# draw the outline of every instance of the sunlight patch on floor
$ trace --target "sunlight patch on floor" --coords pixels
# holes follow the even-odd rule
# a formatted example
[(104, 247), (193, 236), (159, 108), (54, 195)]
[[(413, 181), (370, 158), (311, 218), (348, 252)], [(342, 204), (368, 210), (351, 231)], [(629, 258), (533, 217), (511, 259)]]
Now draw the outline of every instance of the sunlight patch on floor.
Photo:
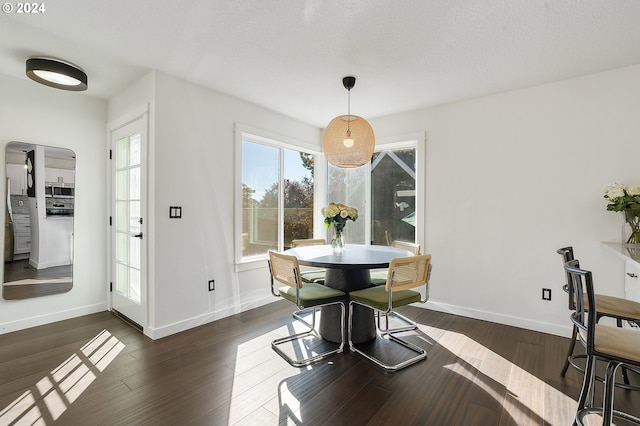
[[(300, 408), (297, 400), (286, 388), (286, 380), (299, 374), (302, 370), (314, 368), (310, 366), (301, 368), (292, 367), (271, 348), (271, 342), (278, 338), (308, 330), (305, 326), (294, 320), (293, 322), (274, 329), (237, 346), (234, 370), (234, 376), (228, 424), (232, 425), (241, 422), (250, 416), (257, 406), (267, 405), (274, 397), (274, 388), (280, 388), (283, 401), (292, 412), (298, 412)], [(296, 347), (306, 353), (302, 344), (296, 342)], [(260, 369), (255, 369), (256, 365), (260, 365)]]
[(125, 345), (107, 331), (103, 330), (77, 352), (73, 354), (43, 378), (31, 389), (24, 393), (12, 403), (0, 412), (0, 425), (47, 425), (57, 420), (66, 410), (89, 386), (96, 378), (116, 357), (124, 349)]
[[(456, 354), (464, 363), (459, 362), (445, 366), (451, 370), (473, 381), (475, 386), (477, 386), (498, 401), (504, 401), (505, 408), (514, 419), (527, 419), (536, 424), (541, 419), (547, 424), (553, 424), (555, 419), (545, 417), (549, 415), (544, 408), (545, 400), (531, 400), (529, 396), (534, 395), (548, 394), (547, 400), (560, 401), (557, 408), (564, 407), (575, 409), (576, 401), (571, 397), (554, 388), (522, 368), (494, 352), (472, 339), (462, 334), (448, 331), (438, 340), (438, 344)], [(478, 365), (478, 353), (486, 353), (485, 361)], [(544, 388), (544, 392), (530, 392), (531, 387), (539, 387)], [(496, 377), (495, 371), (505, 372), (504, 377)], [(466, 352), (475, 356), (465, 356)]]

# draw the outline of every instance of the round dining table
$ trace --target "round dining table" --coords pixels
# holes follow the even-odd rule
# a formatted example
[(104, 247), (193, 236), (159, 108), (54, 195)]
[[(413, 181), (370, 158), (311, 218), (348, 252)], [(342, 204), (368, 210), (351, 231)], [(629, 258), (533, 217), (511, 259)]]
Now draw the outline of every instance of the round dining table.
[[(386, 246), (355, 244), (347, 244), (340, 252), (334, 251), (330, 245), (310, 245), (291, 248), (285, 252), (296, 257), (300, 265), (322, 268), (326, 269), (324, 285), (340, 290), (346, 293), (353, 291), (371, 287), (370, 269), (387, 268), (392, 258), (412, 256), (412, 252), (403, 249)], [(373, 310), (355, 304), (353, 315), (353, 332), (352, 339), (354, 343), (362, 343), (373, 339), (377, 336)], [(341, 339), (340, 320), (340, 307), (333, 306), (322, 307), (319, 331), (321, 336), (328, 341), (340, 343)], [(348, 325), (348, 307), (349, 297), (346, 298), (345, 339)]]

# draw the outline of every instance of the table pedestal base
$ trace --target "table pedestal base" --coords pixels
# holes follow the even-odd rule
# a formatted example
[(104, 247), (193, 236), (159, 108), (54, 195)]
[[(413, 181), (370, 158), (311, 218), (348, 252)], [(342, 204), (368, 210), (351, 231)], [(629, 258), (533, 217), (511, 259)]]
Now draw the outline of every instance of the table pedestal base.
[[(365, 269), (361, 270), (357, 269), (327, 269), (325, 277), (325, 285), (337, 289), (344, 291), (346, 293), (357, 290), (367, 288), (371, 286), (369, 269)], [(354, 343), (362, 343), (376, 338), (376, 329), (373, 310), (354, 304), (353, 321), (353, 337), (352, 339)], [(340, 319), (340, 307), (335, 306), (327, 306), (322, 308), (319, 330), (322, 337), (329, 341), (337, 343), (341, 342)], [(348, 338), (348, 334), (349, 311), (348, 306), (349, 298), (347, 297), (345, 301), (346, 308), (345, 317), (345, 342)]]

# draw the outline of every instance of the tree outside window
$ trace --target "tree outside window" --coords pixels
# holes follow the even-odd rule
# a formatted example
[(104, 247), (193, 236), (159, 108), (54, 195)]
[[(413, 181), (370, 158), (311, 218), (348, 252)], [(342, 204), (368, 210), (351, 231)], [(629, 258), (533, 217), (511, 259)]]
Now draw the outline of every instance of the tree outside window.
[[(266, 254), (269, 249), (277, 250), (289, 248), (293, 239), (313, 238), (313, 215), (314, 181), (313, 177), (314, 155), (285, 148), (280, 148), (243, 140), (242, 155), (242, 210), (242, 258)], [(279, 242), (281, 234), (283, 240)]]

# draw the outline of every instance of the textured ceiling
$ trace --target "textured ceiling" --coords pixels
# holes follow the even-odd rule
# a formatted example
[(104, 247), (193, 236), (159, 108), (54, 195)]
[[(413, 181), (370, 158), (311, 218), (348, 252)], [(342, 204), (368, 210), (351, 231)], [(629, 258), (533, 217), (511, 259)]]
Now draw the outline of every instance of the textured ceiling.
[(0, 17), (0, 73), (24, 79), (24, 60), (35, 54), (59, 57), (82, 66), (90, 77), (87, 95), (108, 98), (152, 68), (238, 97), (323, 128), (332, 117), (346, 112), (347, 94), (340, 81), (345, 74), (359, 78), (351, 96), (352, 113), (370, 118), (472, 97), (550, 82), (640, 63), (640, 0), (358, 0), (216, 0), (166, 1), (98, 0), (92, 1), (56, 0), (45, 1), (46, 12), (38, 14), (3, 13)]

